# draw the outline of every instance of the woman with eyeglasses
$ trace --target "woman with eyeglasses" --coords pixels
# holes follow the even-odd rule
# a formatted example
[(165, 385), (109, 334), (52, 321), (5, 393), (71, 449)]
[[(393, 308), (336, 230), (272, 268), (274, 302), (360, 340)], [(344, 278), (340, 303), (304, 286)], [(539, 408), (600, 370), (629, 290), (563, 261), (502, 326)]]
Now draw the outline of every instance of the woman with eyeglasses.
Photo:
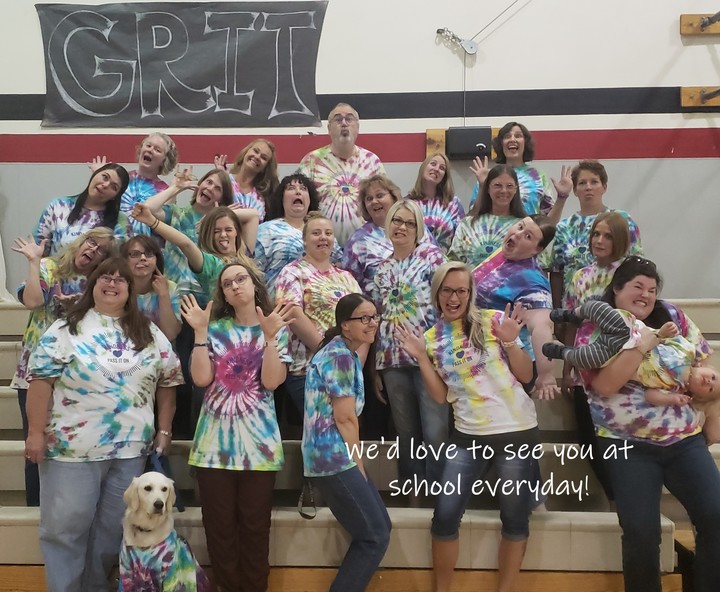
[(164, 259), (162, 251), (155, 240), (146, 235), (139, 235), (132, 238), (121, 247), (121, 255), (130, 266), (137, 295), (137, 303), (139, 308), (150, 320), (156, 324), (169, 340), (175, 339), (181, 329), (180, 312), (180, 298), (176, 284), (163, 275), (164, 267)]
[(446, 155), (438, 153), (427, 157), (420, 166), (417, 179), (413, 188), (405, 198), (417, 201), (423, 212), (425, 224), (438, 246), (445, 252), (450, 248), (457, 227), (465, 214), (464, 208), (454, 192), (454, 187), (451, 176), (449, 160)]
[(362, 349), (369, 350), (369, 362), (372, 366), (373, 350), (379, 319), (375, 306), (369, 298), (357, 292), (341, 297), (334, 308), (334, 324), (328, 328), (308, 366), (302, 444), (304, 473), (319, 490), (334, 516), (351, 537), (350, 544), (330, 588), (330, 592), (361, 592), (365, 590), (383, 558), (388, 547), (391, 527), (390, 518), (376, 487), (368, 477), (358, 448), (360, 443), (358, 418), (364, 406), (363, 358), (357, 354)]
[(40, 465), (40, 545), (43, 553), (48, 590), (106, 590), (111, 569), (117, 562), (122, 536), (123, 494), (134, 478), (143, 472), (148, 454), (153, 450), (168, 451), (171, 444), (171, 427), (175, 406), (175, 386), (183, 381), (179, 363), (167, 338), (137, 309), (132, 274), (122, 257), (110, 257), (98, 265), (88, 278), (84, 293), (65, 319), (56, 321), (41, 338), (29, 362), (27, 408), (29, 430), (25, 446), (25, 458)]
[(534, 403), (521, 386), (532, 378), (532, 362), (518, 338), (523, 323), (517, 306), (511, 311), (509, 303), (503, 312), (475, 308), (475, 285), (470, 268), (459, 262), (448, 262), (438, 268), (432, 279), (432, 300), (442, 315), (437, 324), (421, 335), (408, 322), (398, 330), (401, 346), (416, 360), (428, 391), (437, 403), (449, 402), (453, 409), (455, 428), (450, 440), (458, 453), (445, 461), (442, 483), (460, 483), (460, 488), (437, 495), (432, 523), (433, 591), (449, 592), (459, 553), (459, 526), (477, 480), (484, 479), (490, 467), (494, 467), (501, 485), (498, 489), (502, 527), (498, 558), (498, 591), (514, 590), (526, 548), (533, 495), (526, 484), (537, 480), (532, 457), (523, 459), (516, 453), (522, 444), (531, 448), (540, 442)]
[[(660, 344), (656, 332), (665, 323), (674, 321), (680, 335), (696, 346), (695, 365), (703, 366), (712, 351), (695, 324), (678, 307), (657, 298), (662, 282), (654, 262), (635, 256), (628, 256), (616, 269), (602, 299), (613, 307), (623, 309), (646, 324), (636, 348), (624, 350), (602, 369), (581, 371), (600, 448), (614, 494), (616, 509), (623, 532), (622, 541), (623, 572), (626, 592), (661, 592), (659, 549), (661, 541), (660, 518), (660, 502), (663, 485), (681, 503), (693, 523), (696, 547), (693, 571), (695, 592), (715, 591), (720, 580), (720, 474), (706, 443), (717, 437), (717, 424), (704, 426), (708, 433), (702, 434), (702, 414), (691, 405), (656, 405), (646, 399), (645, 388), (633, 378), (646, 355)], [(581, 346), (591, 342), (593, 332), (578, 335), (575, 343)]]
[(526, 217), (520, 195), (518, 178), (512, 166), (501, 163), (490, 170), (481, 190), (479, 207), (472, 213), (461, 221), (457, 228), (448, 254), (449, 258), (464, 262), (474, 269), (500, 247), (508, 231), (518, 220)]
[(290, 304), (273, 308), (260, 273), (253, 267), (230, 263), (219, 274), (213, 301), (203, 310), (192, 295), (183, 298), (182, 314), (195, 332), (191, 363), (192, 379), (196, 385), (205, 389), (200, 415), (188, 463), (196, 468), (204, 526), (215, 583), (219, 589), (264, 592), (268, 589), (270, 524), (275, 475), (283, 466), (283, 450), (272, 393), (285, 379), (289, 362), (287, 325), (291, 322)]
[(360, 214), (366, 223), (355, 231), (344, 244), (341, 267), (351, 273), (359, 283), (364, 295), (371, 295), (373, 279), (378, 265), (392, 254), (392, 245), (384, 230), (388, 212), (392, 205), (402, 198), (400, 188), (384, 174), (377, 174), (360, 181), (358, 200)]
[[(234, 201), (240, 208), (254, 208), (258, 213), (261, 224), (266, 218), (266, 209), (267, 201), (276, 189), (279, 183), (278, 179), (276, 149), (273, 143), (263, 138), (258, 138), (250, 143), (241, 151), (228, 171), (231, 179), (234, 196)], [(216, 168), (226, 168), (227, 155), (217, 155), (214, 162)]]
[(44, 241), (46, 255), (54, 255), (91, 229), (101, 226), (111, 229), (118, 240), (126, 240), (130, 221), (120, 210), (121, 198), (129, 183), (129, 175), (125, 168), (115, 163), (107, 163), (93, 172), (85, 189), (77, 196), (58, 198), (51, 201), (41, 215), (32, 233), (35, 244)]
[[(43, 257), (45, 242), (35, 243), (30, 236), (27, 240), (20, 238), (16, 239), (13, 251), (20, 253), (28, 259), (28, 271), (26, 279), (17, 289), (18, 300), (31, 311), (23, 338), (16, 372), (10, 386), (17, 390), (23, 425), (23, 435), (27, 437), (26, 399), (28, 386), (27, 378), (28, 364), (31, 355), (45, 331), (75, 303), (83, 291), (87, 277), (103, 259), (113, 252), (115, 241), (112, 230), (104, 227), (99, 227), (89, 231), (53, 257)], [(26, 505), (39, 506), (39, 481), (37, 464), (25, 461), (25, 485)]]
[[(492, 142), (497, 164), (506, 164), (512, 167), (516, 173), (523, 209), (527, 215), (544, 214), (555, 224), (560, 221), (563, 209), (571, 189), (569, 170), (562, 166), (560, 180), (551, 179), (541, 170), (529, 164), (535, 157), (535, 142), (528, 128), (519, 122), (511, 121), (502, 126)], [(470, 211), (473, 215), (478, 208), (477, 198), (490, 173), (489, 159), (476, 157), (470, 168), (477, 180), (470, 201)]]
[[(440, 249), (433, 244), (421, 243), (424, 232), (423, 214), (418, 204), (411, 200), (403, 199), (394, 204), (388, 211), (384, 231), (393, 246), (392, 254), (378, 265), (371, 287), (371, 295), (382, 315), (379, 331), (379, 342), (377, 348), (376, 367), (382, 375), (399, 444), (398, 475), (401, 483), (441, 481), (442, 461), (433, 459), (420, 460), (416, 451), (421, 445), (432, 446), (437, 450), (448, 438), (449, 410), (447, 404), (434, 402), (425, 388), (416, 362), (401, 346), (396, 332), (405, 322), (424, 332), (436, 323), (436, 313), (431, 296), (430, 285), (434, 272), (446, 260)], [(414, 506), (423, 496), (413, 494), (408, 497)]]
[[(312, 355), (317, 350), (325, 331), (332, 326), (334, 306), (346, 294), (360, 292), (360, 287), (351, 274), (334, 266), (331, 261), (331, 254), (336, 240), (332, 222), (318, 212), (309, 212), (303, 230), (305, 256), (287, 265), (278, 275), (275, 286), (277, 303), (293, 303), (292, 311), (294, 322), (290, 327), (291, 331), (289, 348), (292, 359), (285, 384), (285, 388), (299, 413), (303, 413), (306, 371)], [(364, 348), (361, 352), (364, 361), (367, 352)]]

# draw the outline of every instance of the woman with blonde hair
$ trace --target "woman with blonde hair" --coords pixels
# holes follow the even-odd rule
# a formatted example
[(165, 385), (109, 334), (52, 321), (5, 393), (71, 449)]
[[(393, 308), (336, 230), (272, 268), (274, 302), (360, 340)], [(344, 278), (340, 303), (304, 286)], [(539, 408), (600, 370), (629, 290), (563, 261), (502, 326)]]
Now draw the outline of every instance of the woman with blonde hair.
[[(416, 360), (428, 391), (437, 403), (449, 402), (453, 409), (455, 428), (450, 440), (457, 448), (457, 455), (445, 461), (442, 483), (464, 483), (457, 491), (438, 494), (432, 523), (433, 591), (449, 592), (459, 553), (459, 526), (473, 489), (467, 485), (483, 478), (493, 465), (500, 479), (508, 485), (499, 488), (500, 516), (502, 524), (500, 545), (498, 551), (498, 592), (511, 592), (520, 570), (528, 538), (532, 493), (526, 485), (536, 481), (533, 459), (506, 452), (522, 445), (533, 446), (539, 442), (535, 405), (521, 386), (532, 378), (532, 362), (518, 338), (523, 323), (520, 319), (520, 306), (511, 311), (509, 303), (503, 312), (474, 308), (475, 287), (471, 271), (464, 263), (448, 262), (438, 268), (433, 277), (431, 288), (433, 301), (440, 312), (440, 320), (422, 336), (408, 322), (398, 330), (401, 346)], [(493, 451), (491, 455), (477, 455), (478, 449)]]
[(445, 252), (450, 248), (455, 230), (465, 214), (464, 208), (455, 193), (450, 170), (450, 162), (445, 154), (437, 153), (427, 157), (420, 166), (417, 179), (413, 188), (405, 198), (416, 200), (422, 208), (426, 225), (438, 246)]
[[(19, 301), (31, 311), (23, 338), (16, 372), (10, 386), (17, 390), (23, 425), (23, 433), (26, 438), (28, 429), (26, 410), (28, 367), (29, 360), (41, 337), (54, 321), (64, 316), (65, 312), (82, 294), (87, 277), (103, 259), (112, 254), (115, 247), (115, 240), (111, 229), (104, 227), (97, 227), (84, 234), (55, 256), (44, 258), (45, 240), (36, 245), (31, 236), (27, 239), (17, 238), (13, 250), (26, 256), (29, 265), (26, 279), (18, 288), (17, 292)], [(25, 461), (25, 493), (27, 506), (39, 506), (39, 483), (37, 464)]]

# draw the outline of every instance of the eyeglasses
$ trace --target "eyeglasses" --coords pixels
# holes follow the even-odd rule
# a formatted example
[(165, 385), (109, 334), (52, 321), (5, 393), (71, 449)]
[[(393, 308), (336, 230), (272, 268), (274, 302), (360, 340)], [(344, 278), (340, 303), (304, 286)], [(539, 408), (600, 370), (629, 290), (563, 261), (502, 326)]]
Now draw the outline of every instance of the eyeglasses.
[(108, 274), (104, 274), (98, 277), (98, 283), (105, 285), (109, 285), (114, 284), (118, 286), (123, 286), (128, 284), (128, 280), (121, 276), (113, 276)]
[(238, 274), (233, 278), (227, 279), (222, 281), (221, 285), (223, 289), (231, 289), (235, 283), (239, 286), (243, 286), (247, 281), (250, 276), (247, 274)]
[(92, 237), (88, 237), (84, 243), (92, 249), (96, 250), (99, 255), (103, 256), (107, 255), (108, 251), (106, 247), (102, 246)]
[(405, 220), (400, 218), (392, 217), (391, 222), (394, 226), (399, 227), (404, 226), (410, 230), (417, 230), (417, 222), (410, 220)]
[(456, 294), (460, 299), (466, 298), (470, 293), (470, 289), (466, 288), (461, 288), (455, 289), (448, 287), (444, 287), (440, 289), (440, 294), (444, 297), (449, 299), (451, 297)]
[(353, 114), (345, 114), (347, 115), (336, 114), (329, 120), (334, 123), (340, 124), (344, 121), (350, 124), (357, 122), (358, 118)]
[(364, 315), (357, 317), (351, 317), (347, 319), (348, 321), (353, 320), (359, 320), (364, 325), (368, 325), (373, 321), (377, 323), (381, 321), (382, 317), (378, 314), (372, 315)]
[(144, 256), (149, 259), (150, 258), (155, 258), (156, 254), (152, 251), (130, 250), (128, 253), (128, 257), (131, 259), (138, 259)]

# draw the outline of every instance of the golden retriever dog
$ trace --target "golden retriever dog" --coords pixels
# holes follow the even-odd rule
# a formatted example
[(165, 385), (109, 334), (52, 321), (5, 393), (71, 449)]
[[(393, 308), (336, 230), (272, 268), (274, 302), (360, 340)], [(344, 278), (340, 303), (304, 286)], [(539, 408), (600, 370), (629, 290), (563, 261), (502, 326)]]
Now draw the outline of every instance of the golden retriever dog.
[(172, 510), (175, 499), (173, 480), (158, 472), (148, 472), (134, 479), (124, 494), (124, 500), (127, 507), (123, 520), (123, 542), (120, 555), (120, 573), (119, 592), (170, 592), (174, 591), (193, 592), (206, 592), (211, 589), (207, 576), (194, 557), (186, 541), (175, 532)]

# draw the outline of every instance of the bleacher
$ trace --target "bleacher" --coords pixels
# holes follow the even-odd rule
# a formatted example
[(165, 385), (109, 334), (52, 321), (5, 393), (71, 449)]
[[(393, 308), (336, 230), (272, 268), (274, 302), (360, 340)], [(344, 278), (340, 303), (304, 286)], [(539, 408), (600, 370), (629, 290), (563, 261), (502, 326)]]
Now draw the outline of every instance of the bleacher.
[[(553, 401), (536, 401), (541, 432), (545, 440), (541, 465), (544, 480), (552, 475), (556, 486), (564, 480), (580, 489), (582, 496), (577, 493), (550, 495), (546, 510), (533, 513), (528, 548), (518, 589), (565, 591), (622, 590), (619, 524), (576, 442), (574, 416), (570, 402), (561, 397)], [(0, 303), (0, 592), (45, 590), (38, 536), (39, 509), (24, 507), (23, 453), (24, 449), (16, 392), (9, 388), (28, 314), (19, 304)], [(326, 589), (349, 541), (327, 508), (319, 507), (317, 517), (312, 521), (301, 518), (295, 506), (302, 480), (299, 441), (286, 441), (286, 463), (276, 481), (276, 506), (273, 512), (270, 560), (272, 571), (270, 590), (305, 591)], [(376, 459), (365, 464), (389, 505), (393, 528), (389, 550), (369, 590), (430, 591), (430, 508), (406, 508), (398, 497), (391, 496), (390, 482), (396, 478), (396, 461), (387, 458), (388, 443), (384, 443)], [(474, 497), (462, 523), (456, 590), (494, 590), (494, 571), (501, 525), (493, 498), (486, 494)], [(200, 511), (195, 501), (193, 480), (186, 462), (190, 446), (189, 441), (175, 441), (170, 457), (178, 488), (190, 504), (185, 513), (175, 513), (177, 530), (188, 539), (202, 564), (209, 564)], [(719, 366), (720, 362), (720, 300), (675, 300), (698, 325), (716, 350), (712, 361)], [(677, 569), (675, 538), (687, 539), (689, 527), (686, 522), (679, 533), (672, 519), (662, 516), (661, 569), (669, 575)], [(664, 590), (681, 590), (680, 574), (664, 576)], [(562, 449), (570, 459), (562, 463), (556, 452)], [(713, 447), (714, 456), (720, 460), (720, 447)]]

